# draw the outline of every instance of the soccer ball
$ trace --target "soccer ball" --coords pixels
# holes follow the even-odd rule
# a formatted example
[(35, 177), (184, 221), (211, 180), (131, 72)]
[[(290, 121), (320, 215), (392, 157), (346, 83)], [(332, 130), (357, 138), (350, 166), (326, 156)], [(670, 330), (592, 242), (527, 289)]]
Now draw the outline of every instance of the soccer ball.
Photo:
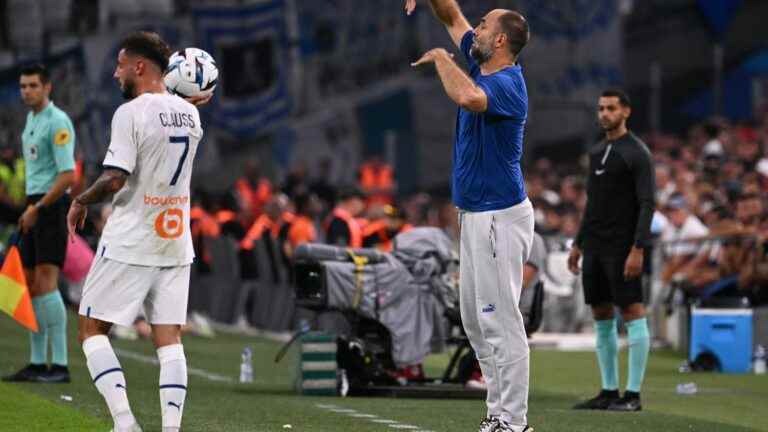
[(203, 96), (213, 92), (217, 84), (219, 72), (215, 61), (211, 55), (199, 48), (187, 48), (173, 53), (169, 60), (169, 64), (164, 76), (164, 83), (169, 91), (182, 97)]

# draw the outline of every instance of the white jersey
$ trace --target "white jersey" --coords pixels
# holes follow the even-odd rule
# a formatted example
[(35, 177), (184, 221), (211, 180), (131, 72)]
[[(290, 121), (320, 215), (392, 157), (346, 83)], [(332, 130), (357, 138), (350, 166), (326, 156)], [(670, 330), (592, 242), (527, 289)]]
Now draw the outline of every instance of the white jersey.
[(115, 194), (112, 202), (114, 209), (104, 229), (97, 254), (113, 260), (129, 264), (160, 267), (187, 265), (193, 261), (194, 254), (190, 229), (190, 180), (196, 151), (203, 134), (198, 109), (194, 106), (176, 95), (145, 93), (119, 107), (114, 114), (111, 125), (111, 138), (104, 165), (126, 171), (129, 175), (123, 188)]

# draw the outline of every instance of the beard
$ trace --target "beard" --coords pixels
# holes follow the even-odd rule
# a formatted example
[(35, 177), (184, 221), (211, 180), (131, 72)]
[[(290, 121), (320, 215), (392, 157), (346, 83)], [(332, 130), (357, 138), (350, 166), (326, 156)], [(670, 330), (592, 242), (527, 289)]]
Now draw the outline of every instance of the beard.
[(475, 41), (470, 49), (470, 56), (475, 60), (478, 65), (481, 65), (488, 61), (492, 56), (492, 50), (488, 47), (484, 47)]
[(122, 92), (122, 96), (127, 100), (131, 100), (131, 99), (135, 98), (135, 85), (133, 81), (134, 80), (126, 79), (121, 87)]
[(612, 131), (618, 129), (621, 124), (621, 123), (620, 119), (619, 121), (612, 121), (600, 122), (601, 127), (604, 132), (607, 132)]

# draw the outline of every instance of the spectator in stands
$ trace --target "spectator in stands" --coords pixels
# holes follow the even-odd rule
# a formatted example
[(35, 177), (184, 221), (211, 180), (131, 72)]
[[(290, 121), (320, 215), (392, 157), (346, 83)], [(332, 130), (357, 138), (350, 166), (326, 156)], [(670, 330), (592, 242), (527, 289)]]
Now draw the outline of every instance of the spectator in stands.
[(675, 191), (675, 184), (671, 178), (671, 171), (669, 166), (665, 164), (657, 164), (655, 172), (657, 187), (657, 193), (656, 198), (658, 203), (664, 204)]
[[(23, 158), (19, 157), (18, 152), (14, 147), (8, 145), (0, 147), (0, 205), (7, 206), (14, 208), (23, 208), (26, 196), (25, 187), (25, 167)], [(17, 220), (20, 213), (16, 217)]]
[(327, 219), (324, 227), (326, 234), (326, 243), (337, 246), (347, 246), (355, 248), (359, 248), (363, 246), (363, 234), (361, 224), (356, 218), (361, 215), (365, 207), (365, 195), (361, 190), (351, 187), (343, 190), (339, 196), (339, 203), (334, 209), (332, 213)]
[(752, 305), (760, 305), (768, 303), (768, 230), (762, 228), (756, 237), (754, 245), (748, 249), (746, 256), (738, 276), (738, 287), (739, 291), (748, 297)]
[(256, 219), (262, 212), (262, 208), (267, 201), (272, 197), (272, 185), (269, 179), (262, 175), (259, 159), (252, 158), (245, 161), (244, 172), (244, 176), (237, 180), (235, 187), (241, 209), (247, 222), (246, 226)]
[(221, 233), (221, 229), (214, 215), (210, 213), (213, 209), (213, 204), (211, 198), (208, 193), (202, 190), (197, 190), (192, 194), (192, 199), (190, 215), (190, 227), (196, 259), (193, 264), (196, 271), (201, 274), (211, 273), (211, 258), (204, 241), (206, 237), (211, 238), (218, 237)]
[(221, 229), (221, 234), (229, 236), (239, 243), (245, 235), (244, 223), (247, 221), (242, 220), (243, 213), (239, 211), (237, 200), (231, 193), (223, 193), (217, 199), (218, 205), (214, 216)]
[(317, 195), (323, 205), (321, 212), (324, 213), (332, 209), (336, 200), (337, 189), (332, 182), (332, 160), (329, 158), (323, 158), (319, 164), (319, 170), (317, 176), (310, 186), (310, 191)]
[(363, 232), (363, 246), (375, 248), (385, 252), (392, 252), (393, 240), (396, 235), (406, 232), (412, 229), (413, 225), (407, 223), (403, 215), (398, 208), (391, 205), (385, 205), (381, 207), (381, 215), (373, 220), (364, 227)]
[(308, 176), (308, 167), (305, 161), (298, 161), (288, 173), (281, 187), (282, 192), (291, 198), (294, 198), (299, 192), (307, 190), (309, 181)]
[(264, 233), (269, 233), (273, 239), (278, 239), (282, 226), (286, 223), (290, 222), (292, 215), (286, 214), (289, 204), (289, 199), (283, 194), (276, 194), (266, 204), (263, 209), (264, 211), (250, 227), (240, 244), (242, 249), (251, 250), (254, 248), (254, 243), (260, 239)]
[(392, 167), (382, 159), (380, 155), (374, 155), (361, 165), (359, 172), (359, 178), (360, 188), (367, 194), (368, 198), (367, 204), (392, 204), (396, 186), (394, 178), (394, 172)]
[(289, 226), (287, 233), (287, 240), (284, 244), (284, 253), (288, 258), (292, 257), (294, 250), (300, 245), (305, 243), (316, 242), (318, 239), (317, 230), (315, 226), (315, 220), (319, 213), (322, 207), (320, 200), (316, 194), (309, 192), (301, 192), (294, 197), (295, 211), (295, 216)]
[[(679, 242), (686, 239), (701, 238), (709, 234), (708, 228), (694, 215), (690, 212), (686, 199), (682, 194), (677, 193), (669, 196), (664, 209), (668, 222), (662, 231), (661, 240), (665, 242)], [(680, 270), (693, 259), (697, 252), (697, 245), (693, 243), (674, 243), (666, 247), (665, 253), (666, 259), (662, 269), (661, 279), (664, 283), (668, 283), (672, 280), (672, 276)]]

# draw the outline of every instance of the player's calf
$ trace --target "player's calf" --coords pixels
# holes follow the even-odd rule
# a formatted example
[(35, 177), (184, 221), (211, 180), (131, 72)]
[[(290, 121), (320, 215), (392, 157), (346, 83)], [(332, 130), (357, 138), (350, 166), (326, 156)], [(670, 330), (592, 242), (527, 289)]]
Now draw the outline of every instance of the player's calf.
[(115, 425), (114, 431), (134, 431), (137, 423), (131, 410), (127, 395), (127, 387), (125, 377), (120, 364), (106, 335), (97, 335), (86, 338), (82, 345), (87, 361), (87, 366), (95, 385), (107, 404)]

